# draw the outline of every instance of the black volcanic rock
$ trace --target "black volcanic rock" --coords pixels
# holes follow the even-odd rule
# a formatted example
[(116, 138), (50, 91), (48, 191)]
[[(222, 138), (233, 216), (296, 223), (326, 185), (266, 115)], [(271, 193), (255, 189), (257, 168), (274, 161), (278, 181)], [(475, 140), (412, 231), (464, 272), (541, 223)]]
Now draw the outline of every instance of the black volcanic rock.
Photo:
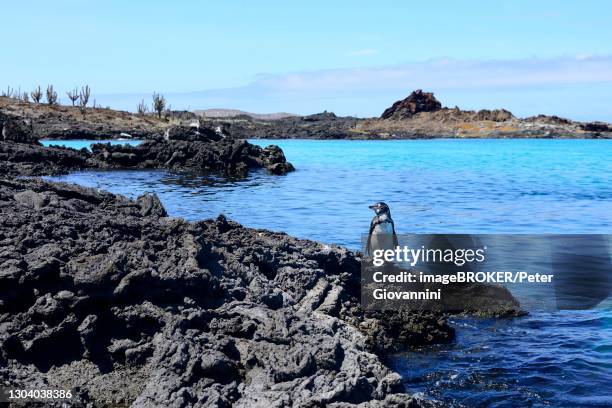
[(159, 168), (203, 173), (215, 172), (234, 177), (245, 177), (250, 169), (265, 168), (272, 174), (283, 175), (295, 169), (286, 159), (281, 149), (276, 146), (260, 147), (241, 139), (229, 139), (212, 131), (203, 129), (197, 130), (185, 127), (172, 130), (167, 134), (169, 140), (160, 135), (154, 140), (148, 140), (137, 146), (101, 144), (93, 144), (91, 153), (85, 149), (79, 150), (41, 146), (35, 141), (31, 144), (0, 141), (0, 170), (6, 175), (43, 175), (63, 173), (79, 169), (129, 169), (133, 168), (148, 169)]
[(551, 116), (547, 115), (539, 114), (539, 115), (528, 117), (524, 119), (526, 122), (537, 123), (542, 123), (554, 125), (569, 125), (573, 124), (571, 120), (554, 115)]
[(90, 155), (87, 151), (79, 151), (72, 149), (68, 149), (52, 147), (46, 148), (36, 142), (31, 144), (0, 141), (0, 174), (7, 176), (14, 176), (21, 175), (26, 176), (64, 173), (68, 171), (87, 167), (87, 161)]
[(218, 141), (224, 138), (222, 134), (209, 127), (204, 126), (200, 126), (200, 122), (195, 122), (197, 126), (173, 126), (167, 129), (164, 134), (164, 139), (167, 140), (196, 141), (202, 141), (207, 142), (214, 141)]
[(3, 141), (9, 141), (21, 143), (36, 144), (38, 143), (33, 135), (32, 126), (31, 122), (19, 117), (0, 112), (0, 134)]
[(581, 125), (581, 126), (584, 131), (591, 132), (612, 132), (612, 127), (610, 124), (602, 122), (589, 122)]
[(332, 112), (323, 111), (325, 112), (323, 112), (306, 116), (302, 117), (301, 120), (307, 122), (332, 121), (338, 118), (336, 114)]
[(103, 168), (161, 168), (199, 172), (220, 172), (228, 176), (245, 177), (250, 169), (259, 168), (266, 168), (273, 174), (282, 175), (294, 170), (293, 166), (287, 162), (282, 150), (276, 146), (271, 146), (264, 148), (250, 144), (246, 140), (221, 138), (217, 140), (199, 141), (190, 141), (176, 140), (162, 141), (156, 140), (146, 141), (137, 146), (98, 144), (92, 146), (93, 158), (88, 162), (92, 167)]
[(433, 93), (423, 91), (419, 89), (414, 91), (406, 98), (396, 102), (390, 107), (385, 110), (381, 116), (381, 119), (401, 119), (408, 118), (417, 113), (422, 112), (430, 112), (438, 110), (442, 108), (441, 103), (434, 97)]
[(404, 406), (418, 407), (431, 405), (404, 394), (400, 376), (385, 366), (373, 351), (452, 340), (453, 333), (442, 317), (430, 314), (366, 314), (360, 308), (359, 291), (360, 258), (345, 249), (293, 238), (281, 233), (249, 229), (222, 218), (194, 223), (167, 217), (156, 196), (144, 196), (135, 201), (113, 194), (66, 184), (29, 180), (0, 180), (0, 331), (0, 383), (21, 387), (75, 388), (74, 404), (150, 406), (325, 406), (367, 403), (369, 407)]
[(231, 138), (266, 138), (275, 139), (288, 138), (297, 139), (301, 138), (308, 139), (345, 139), (360, 134), (355, 130), (356, 126), (361, 120), (354, 117), (339, 117), (331, 112), (323, 112), (306, 116), (295, 116), (266, 121), (252, 118), (247, 116), (228, 119), (214, 119), (209, 121), (214, 126), (221, 127), (229, 133)]

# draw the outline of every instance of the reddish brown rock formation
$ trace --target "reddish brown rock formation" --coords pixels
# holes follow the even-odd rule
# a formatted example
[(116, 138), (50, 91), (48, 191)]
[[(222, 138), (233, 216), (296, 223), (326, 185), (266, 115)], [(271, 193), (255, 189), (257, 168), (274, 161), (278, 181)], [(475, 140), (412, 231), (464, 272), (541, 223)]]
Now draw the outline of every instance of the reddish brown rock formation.
[(381, 116), (382, 119), (401, 119), (410, 117), (415, 114), (421, 112), (429, 112), (438, 110), (442, 108), (441, 104), (434, 96), (432, 92), (423, 92), (420, 88), (419, 90), (414, 91), (406, 98), (396, 102), (389, 108), (385, 110)]

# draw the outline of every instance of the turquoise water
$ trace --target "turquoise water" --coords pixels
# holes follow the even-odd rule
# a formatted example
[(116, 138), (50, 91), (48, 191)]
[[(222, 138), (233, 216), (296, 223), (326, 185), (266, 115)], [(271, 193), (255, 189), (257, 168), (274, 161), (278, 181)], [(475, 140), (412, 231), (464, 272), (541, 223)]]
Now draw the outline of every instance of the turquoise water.
[[(281, 146), (298, 171), (282, 177), (269, 176), (265, 171), (255, 172), (244, 181), (230, 181), (214, 176), (201, 176), (159, 171), (83, 172), (55, 178), (101, 188), (131, 196), (147, 191), (157, 192), (171, 214), (193, 220), (214, 217), (221, 213), (248, 226), (284, 231), (292, 235), (357, 248), (360, 244), (360, 234), (367, 233), (372, 214), (367, 205), (382, 200), (389, 203), (398, 233), (611, 233), (612, 224), (612, 140), (434, 140), (412, 141), (325, 141), (281, 140), (273, 142)], [(265, 146), (270, 141), (260, 140), (253, 143)]]
[(90, 149), (90, 146), (94, 143), (110, 143), (114, 145), (121, 145), (125, 144), (134, 146), (138, 145), (142, 141), (136, 140), (94, 140), (96, 141), (88, 140), (40, 140), (41, 144), (45, 146), (53, 146), (68, 147), (73, 148), (79, 150), (83, 148)]
[[(398, 233), (612, 233), (612, 140), (434, 140), (412, 141), (324, 141), (280, 140), (272, 142), (281, 146), (298, 171), (279, 177), (258, 170), (242, 181), (162, 171), (81, 172), (50, 178), (100, 188), (133, 197), (144, 192), (156, 192), (171, 215), (193, 220), (214, 217), (221, 213), (248, 226), (283, 231), (295, 236), (359, 248), (362, 233), (367, 233), (372, 214), (366, 206), (380, 199), (389, 203)], [(508, 407), (519, 406), (612, 406), (612, 308), (607, 307), (579, 312), (535, 313), (526, 317), (502, 320), (453, 319), (459, 340), (452, 344), (394, 356), (390, 362), (404, 377), (407, 389), (458, 406)], [(270, 141), (255, 141), (264, 147)]]

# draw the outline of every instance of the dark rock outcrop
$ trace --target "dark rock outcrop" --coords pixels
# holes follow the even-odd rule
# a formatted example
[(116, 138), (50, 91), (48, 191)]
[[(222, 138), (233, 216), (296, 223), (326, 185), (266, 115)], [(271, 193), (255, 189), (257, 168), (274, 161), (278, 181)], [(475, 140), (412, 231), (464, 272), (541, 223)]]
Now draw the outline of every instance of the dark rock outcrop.
[(216, 119), (206, 120), (214, 127), (220, 127), (230, 134), (232, 138), (262, 138), (279, 139), (286, 138), (297, 139), (301, 138), (308, 139), (345, 139), (355, 136), (355, 126), (362, 120), (352, 117), (339, 117), (329, 111), (311, 115), (288, 117), (280, 119), (263, 121), (246, 116), (224, 119)]
[(551, 125), (570, 125), (573, 123), (569, 119), (558, 117), (560, 116), (552, 115), (552, 116), (540, 114), (535, 116), (528, 117), (524, 119), (526, 122), (535, 123), (543, 123)]
[(609, 124), (602, 122), (588, 122), (590, 123), (585, 123), (581, 126), (584, 131), (591, 132), (612, 132), (612, 126)]
[(414, 91), (406, 98), (396, 102), (390, 107), (385, 110), (381, 116), (381, 119), (401, 119), (408, 118), (417, 113), (424, 112), (432, 112), (441, 109), (442, 107), (441, 103), (437, 100), (431, 92), (424, 92), (419, 89)]
[(38, 144), (33, 135), (33, 134), (31, 121), (4, 113), (0, 111), (0, 134), (3, 141), (7, 141), (34, 144)]
[(333, 112), (329, 112), (326, 111), (319, 113), (301, 117), (302, 121), (307, 122), (315, 122), (335, 120), (338, 118)]
[(0, 180), (0, 382), (16, 386), (75, 389), (75, 403), (93, 403), (97, 406), (121, 404), (139, 407), (162, 406), (347, 406), (355, 403), (370, 407), (417, 407), (430, 405), (404, 394), (401, 378), (383, 364), (374, 352), (451, 340), (454, 334), (442, 317), (425, 313), (367, 314), (359, 307), (359, 257), (345, 249), (293, 238), (285, 234), (245, 228), (222, 217), (193, 224), (167, 216), (156, 196), (144, 196), (135, 201), (107, 193), (71, 185), (33, 180)]
[(200, 126), (200, 122), (198, 121), (195, 126), (174, 126), (167, 129), (164, 134), (164, 139), (167, 140), (195, 141), (212, 142), (221, 140), (224, 136), (219, 129), (219, 133), (212, 128), (205, 126)]
[(40, 145), (35, 141), (29, 144), (0, 141), (0, 170), (6, 175), (43, 175), (63, 173), (79, 169), (127, 169), (136, 168), (145, 169), (159, 168), (195, 172), (215, 172), (234, 177), (245, 177), (250, 169), (264, 168), (274, 175), (282, 175), (294, 170), (293, 166), (286, 159), (281, 149), (276, 146), (269, 146), (265, 148), (250, 144), (246, 140), (226, 138), (211, 130), (201, 130), (197, 133), (192, 128), (177, 128), (168, 134), (168, 140), (161, 136), (154, 140), (146, 141), (139, 146), (96, 144), (92, 147), (92, 151), (51, 147), (47, 148)]
[(53, 148), (46, 148), (38, 144), (18, 143), (0, 141), (0, 174), (7, 176), (16, 176), (20, 175), (25, 176), (55, 174), (64, 173), (71, 170), (81, 169), (87, 167), (87, 161), (90, 155), (87, 151), (78, 151), (73, 149)]
[(167, 141), (147, 141), (137, 146), (98, 144), (92, 146), (93, 157), (89, 161), (90, 167), (101, 168), (162, 168), (198, 172), (221, 172), (227, 176), (244, 177), (252, 168), (266, 168), (272, 173), (278, 175), (285, 174), (294, 170), (293, 166), (287, 162), (282, 150), (276, 146), (271, 146), (264, 148), (253, 145), (242, 139), (233, 139), (221, 138), (216, 140), (198, 141), (171, 140)]
[(34, 127), (37, 133), (42, 139), (59, 140), (96, 140), (119, 139), (132, 139), (139, 140), (156, 138), (160, 130), (137, 129), (125, 127), (95, 126), (88, 125), (87, 122), (77, 123), (67, 124), (61, 127), (60, 124), (56, 124), (52, 127), (44, 127), (45, 132), (38, 132), (38, 129), (43, 128), (44, 125), (40, 123), (35, 123)]

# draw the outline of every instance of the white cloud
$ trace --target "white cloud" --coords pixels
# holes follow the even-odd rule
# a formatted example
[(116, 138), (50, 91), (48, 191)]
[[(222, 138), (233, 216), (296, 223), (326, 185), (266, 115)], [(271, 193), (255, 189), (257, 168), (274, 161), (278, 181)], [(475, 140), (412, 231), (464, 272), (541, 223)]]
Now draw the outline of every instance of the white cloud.
[(585, 83), (608, 82), (612, 81), (612, 56), (599, 57), (580, 55), (575, 57), (548, 59), (537, 58), (516, 60), (469, 60), (439, 59), (419, 62), (369, 68), (353, 68), (313, 71), (261, 76), (249, 86), (276, 92), (308, 93), (325, 92), (323, 93), (395, 90), (399, 87), (406, 89), (419, 88), (430, 88), (451, 90), (468, 89), (508, 88)]

